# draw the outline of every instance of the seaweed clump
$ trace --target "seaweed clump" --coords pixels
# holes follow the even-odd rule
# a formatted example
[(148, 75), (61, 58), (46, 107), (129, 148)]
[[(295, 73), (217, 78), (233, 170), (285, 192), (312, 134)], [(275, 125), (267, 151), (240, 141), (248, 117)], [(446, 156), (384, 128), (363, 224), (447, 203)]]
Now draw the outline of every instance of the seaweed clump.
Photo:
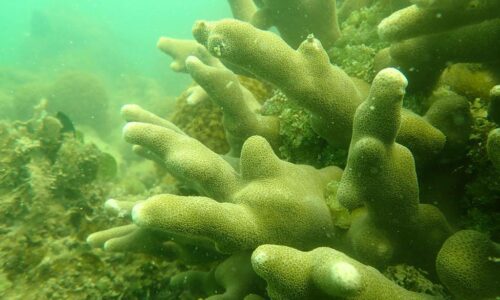
[[(35, 109), (33, 117), (27, 121), (0, 121), (0, 219), (0, 235), (2, 239), (0, 246), (0, 298), (5, 299), (112, 299), (121, 298), (142, 299), (146, 290), (152, 295), (165, 291), (165, 275), (172, 274), (175, 268), (162, 260), (131, 254), (100, 254), (85, 243), (85, 237), (101, 225), (110, 221), (110, 215), (97, 209), (110, 193), (120, 193), (121, 187), (118, 183), (116, 162), (112, 156), (100, 150), (95, 144), (85, 141), (82, 133), (73, 129), (62, 116), (58, 118), (47, 113), (47, 101), (43, 100)], [(122, 269), (110, 266), (117, 262), (124, 265)], [(111, 217), (112, 222), (119, 224), (120, 219)]]
[(450, 299), (449, 295), (445, 291), (444, 287), (441, 285), (433, 283), (432, 281), (428, 279), (429, 275), (426, 271), (419, 269), (409, 265), (401, 264), (387, 267), (383, 274), (392, 281), (405, 288), (414, 292), (423, 293), (437, 297), (440, 299)]
[(474, 117), (474, 123), (472, 127), (472, 133), (468, 142), (467, 147), (466, 162), (464, 166), (464, 171), (468, 178), (467, 184), (465, 186), (465, 193), (460, 203), (462, 211), (463, 209), (468, 217), (463, 220), (463, 227), (474, 229), (489, 234), (494, 241), (500, 239), (500, 225), (498, 221), (500, 217), (500, 212), (497, 205), (500, 200), (500, 170), (492, 167), (492, 163), (488, 158), (486, 146), (489, 133), (496, 127), (495, 123), (488, 120), (486, 114), (486, 103), (480, 99), (476, 99), (471, 107)]

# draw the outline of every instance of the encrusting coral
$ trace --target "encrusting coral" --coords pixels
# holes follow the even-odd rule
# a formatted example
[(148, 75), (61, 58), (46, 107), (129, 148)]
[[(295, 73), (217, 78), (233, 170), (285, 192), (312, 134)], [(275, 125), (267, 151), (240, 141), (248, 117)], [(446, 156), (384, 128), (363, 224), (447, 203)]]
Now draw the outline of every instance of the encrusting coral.
[[(144, 198), (136, 202), (107, 200), (107, 208), (131, 219), (131, 224), (94, 233), (86, 239), (90, 245), (112, 251), (132, 251), (164, 256), (198, 266), (171, 278), (170, 287), (189, 290), (197, 296), (216, 299), (433, 299), (442, 297), (442, 289), (409, 291), (380, 273), (388, 266), (407, 265), (422, 268), (431, 280), (444, 284), (449, 294), (466, 299), (475, 294), (482, 299), (499, 295), (498, 272), (498, 246), (484, 234), (471, 230), (453, 232), (458, 225), (446, 219), (438, 195), (452, 197), (441, 190), (429, 192), (433, 185), (417, 176), (432, 176), (433, 167), (451, 171), (445, 175), (454, 179), (462, 174), (460, 164), (470, 163), (470, 153), (486, 147), (491, 161), (480, 161), (488, 173), (495, 174), (498, 155), (498, 129), (491, 130), (487, 144), (470, 146), (478, 129), (478, 110), (486, 116), (485, 104), (476, 109), (464, 95), (443, 85), (429, 97), (415, 102), (423, 116), (403, 107), (403, 97), (413, 77), (392, 68), (381, 69), (370, 84), (349, 76), (339, 67), (332, 64), (325, 49), (333, 45), (335, 38), (322, 36), (322, 31), (315, 32), (314, 25), (332, 31), (335, 1), (255, 1), (229, 1), (236, 20), (228, 19), (213, 22), (199, 21), (193, 26), (193, 35), (200, 44), (166, 38), (160, 40), (159, 47), (174, 59), (173, 69), (190, 74), (210, 100), (222, 108), (225, 136), (231, 149), (227, 155), (217, 154), (174, 124), (134, 105), (125, 106), (121, 113), (127, 122), (122, 133), (137, 154), (155, 161), (195, 192), (189, 195), (163, 194)], [(299, 107), (294, 113), (310, 114), (309, 126), (334, 150), (349, 149), (345, 170), (333, 166), (318, 168), (280, 160), (280, 150), (292, 137), (283, 134), (284, 117), (268, 113), (287, 100)], [(485, 0), (475, 9), (468, 0), (456, 2), (468, 19), (439, 21), (451, 41), (462, 33), (467, 43), (475, 43), (474, 49), (450, 49), (459, 58), (471, 55), (495, 42), (477, 43), (481, 31), (494, 37), (498, 19), (493, 12), (485, 17), (485, 8), (497, 5)], [(390, 17), (378, 27), (382, 36), (398, 41), (427, 31), (414, 30), (411, 18), (400, 27), (396, 17), (411, 11), (424, 15), (439, 9), (450, 13), (450, 1), (421, 1)], [(263, 103), (244, 86), (240, 73), (276, 87), (275, 96)], [(424, 34), (424, 47), (443, 47), (443, 42)], [(296, 8), (312, 8), (297, 19), (298, 29), (290, 25), (290, 18), (297, 14)], [(275, 25), (282, 37), (253, 26)], [(424, 65), (437, 74), (442, 70), (441, 60), (434, 65)], [(391, 46), (395, 59), (399, 41)], [(320, 3), (325, 5), (322, 14), (316, 15)], [(321, 26), (322, 15), (330, 16)], [(484, 125), (490, 131), (494, 123)]]

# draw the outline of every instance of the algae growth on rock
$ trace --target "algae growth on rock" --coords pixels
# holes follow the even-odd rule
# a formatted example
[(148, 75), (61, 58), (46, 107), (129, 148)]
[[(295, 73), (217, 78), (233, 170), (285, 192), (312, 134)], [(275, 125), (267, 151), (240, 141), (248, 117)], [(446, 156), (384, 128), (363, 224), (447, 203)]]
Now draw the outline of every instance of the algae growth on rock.
[[(140, 160), (124, 159), (125, 169), (114, 175), (114, 157), (81, 140), (75, 131), (63, 132), (64, 124), (43, 105), (57, 104), (58, 96), (41, 103), (30, 121), (5, 123), (2, 130), (2, 212), (7, 219), (27, 227), (30, 214), (49, 219), (44, 232), (25, 232), (25, 240), (15, 238), (14, 222), (3, 229), (17, 249), (1, 248), (3, 256), (16, 253), (0, 274), (8, 283), (0, 292), (9, 293), (17, 281), (42, 282), (46, 275), (60, 298), (193, 299), (492, 299), (500, 296), (500, 133), (498, 113), (500, 77), (500, 4), (491, 0), (350, 0), (338, 1), (228, 0), (234, 18), (195, 22), (192, 40), (161, 37), (157, 47), (172, 59), (171, 70), (188, 74), (194, 81), (179, 97), (174, 111), (151, 111), (133, 103), (122, 106), (123, 137)], [(85, 285), (69, 293), (72, 279), (64, 286), (52, 275), (74, 256), (82, 260), (77, 269), (67, 269), (66, 276), (85, 277)], [(68, 217), (70, 226), (56, 229), (58, 214)], [(56, 247), (72, 249), (59, 256)], [(155, 163), (144, 170), (141, 160)], [(65, 80), (83, 80), (70, 74)], [(56, 208), (39, 210), (36, 205)], [(29, 277), (18, 278), (25, 271)]]

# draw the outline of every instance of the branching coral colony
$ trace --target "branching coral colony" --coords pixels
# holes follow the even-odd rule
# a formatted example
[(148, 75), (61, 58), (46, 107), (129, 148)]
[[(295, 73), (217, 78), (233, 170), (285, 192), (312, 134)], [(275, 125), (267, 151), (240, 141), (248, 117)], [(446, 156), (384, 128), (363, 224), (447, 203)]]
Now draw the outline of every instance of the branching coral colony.
[[(343, 15), (348, 15), (348, 10), (372, 3), (369, 9), (390, 12), (389, 4), (405, 8), (395, 12), (379, 23), (380, 42), (388, 39), (392, 44), (377, 55), (374, 67), (380, 69), (370, 84), (350, 76), (326, 53), (340, 36), (334, 0), (291, 1), (275, 0), (230, 0), (235, 18), (212, 22), (200, 21), (194, 25), (193, 34), (197, 42), (162, 38), (158, 47), (173, 58), (172, 70), (190, 73), (197, 84), (191, 88), (190, 104), (211, 101), (222, 108), (224, 128), (230, 151), (223, 155), (216, 154), (173, 124), (134, 105), (124, 106), (122, 113), (127, 123), (123, 130), (124, 136), (138, 154), (158, 162), (172, 174), (197, 192), (197, 196), (163, 194), (135, 203), (108, 200), (106, 206), (131, 217), (133, 224), (95, 233), (88, 237), (90, 245), (114, 251), (170, 252), (187, 264), (200, 265), (211, 261), (212, 270), (196, 268), (171, 278), (171, 287), (195, 290), (211, 299), (424, 299), (454, 296), (458, 299), (490, 299), (500, 296), (499, 245), (493, 241), (498, 235), (498, 223), (480, 232), (461, 226), (460, 200), (468, 195), (463, 186), (474, 187), (474, 180), (489, 182), (483, 201), (493, 204), (487, 213), (498, 217), (498, 202), (500, 198), (500, 129), (494, 129), (498, 121), (499, 88), (495, 68), (500, 61), (500, 1), (491, 0), (363, 1), (343, 1)], [(283, 132), (286, 116), (296, 117), (301, 114), (309, 116), (304, 126), (309, 126), (328, 149), (349, 151), (345, 168), (325, 165), (320, 169), (279, 158), (291, 135)], [(441, 84), (436, 78), (448, 64), (479, 62), (483, 65), (466, 65), (457, 76), (486, 76), (491, 84), (483, 84), (492, 94), (479, 100), (460, 94), (460, 79), (443, 81), (456, 84)], [(417, 283), (400, 286), (380, 272), (393, 265), (415, 266), (432, 281), (445, 286), (445, 292), (419, 288)], [(274, 85), (277, 93), (262, 104), (242, 82), (243, 75)], [(425, 83), (426, 94), (417, 90), (410, 97), (420, 109), (419, 114), (403, 107), (405, 88)], [(490, 174), (488, 178), (477, 177), (468, 162), (478, 161), (482, 159), (481, 171)], [(282, 37), (264, 30), (274, 25)], [(269, 106), (282, 105), (269, 114)], [(282, 114), (294, 108), (296, 113)]]

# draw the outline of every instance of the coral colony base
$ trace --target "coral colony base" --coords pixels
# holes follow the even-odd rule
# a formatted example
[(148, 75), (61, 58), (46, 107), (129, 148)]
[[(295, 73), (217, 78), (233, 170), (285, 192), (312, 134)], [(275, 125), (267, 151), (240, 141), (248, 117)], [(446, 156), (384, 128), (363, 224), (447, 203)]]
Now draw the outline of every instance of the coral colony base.
[[(482, 0), (344, 1), (337, 14), (335, 0), (263, 0), (229, 0), (235, 19), (197, 22), (193, 28), (194, 42), (161, 37), (157, 46), (172, 58), (172, 70), (189, 73), (196, 83), (190, 88), (174, 121), (189, 118), (209, 125), (222, 115), (223, 132), (219, 135), (180, 127), (135, 105), (126, 105), (121, 111), (126, 122), (122, 135), (137, 154), (154, 161), (185, 185), (190, 194), (162, 194), (134, 202), (108, 200), (105, 207), (131, 219), (130, 224), (93, 233), (87, 240), (90, 245), (110, 250), (169, 254), (192, 268), (171, 278), (170, 288), (186, 289), (209, 299), (430, 299), (453, 297), (457, 299), (493, 299), (500, 296), (500, 246), (492, 240), (498, 238), (498, 205), (500, 198), (500, 150), (499, 107), (498, 64), (500, 60), (500, 1)], [(207, 139), (225, 137), (228, 145), (209, 149)], [(265, 30), (274, 25), (280, 35)], [(373, 29), (378, 23), (378, 37)], [(197, 111), (202, 115), (188, 115)]]

